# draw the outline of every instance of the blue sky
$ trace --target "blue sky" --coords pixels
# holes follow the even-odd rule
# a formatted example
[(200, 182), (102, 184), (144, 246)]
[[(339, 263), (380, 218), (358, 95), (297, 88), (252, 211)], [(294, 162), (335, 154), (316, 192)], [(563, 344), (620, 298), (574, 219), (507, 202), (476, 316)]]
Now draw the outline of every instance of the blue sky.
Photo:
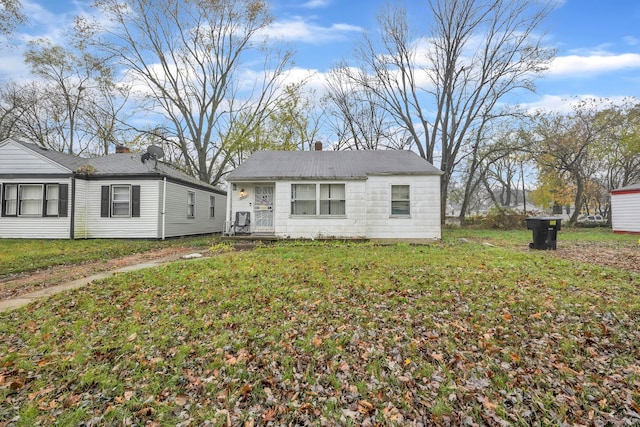
[[(558, 49), (557, 56), (545, 78), (538, 81), (538, 94), (521, 96), (517, 101), (528, 106), (554, 108), (564, 99), (594, 96), (616, 100), (631, 96), (640, 99), (640, 2), (636, 0), (563, 0), (547, 22), (547, 43)], [(315, 72), (314, 84), (319, 88), (322, 84), (322, 76), (339, 60), (350, 56), (356, 39), (363, 30), (376, 30), (376, 16), (382, 6), (387, 5), (387, 0), (273, 0), (272, 5), (276, 19), (270, 32), (283, 36), (292, 43), (297, 53), (295, 59), (298, 73)], [(19, 78), (26, 75), (20, 51), (20, 41), (35, 36), (46, 36), (58, 41), (65, 29), (69, 29), (72, 17), (79, 12), (88, 10), (89, 0), (22, 0), (31, 22), (31, 26), (18, 30), (13, 48), (2, 47), (3, 61), (0, 61), (0, 75)], [(412, 11), (411, 17), (419, 23), (421, 14), (426, 14), (426, 0), (407, 0), (403, 3)]]

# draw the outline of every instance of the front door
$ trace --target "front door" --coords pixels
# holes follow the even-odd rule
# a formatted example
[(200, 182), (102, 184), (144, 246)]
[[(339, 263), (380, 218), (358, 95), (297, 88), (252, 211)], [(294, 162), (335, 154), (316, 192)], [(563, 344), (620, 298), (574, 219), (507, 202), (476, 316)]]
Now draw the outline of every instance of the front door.
[(255, 189), (254, 218), (254, 232), (266, 232), (271, 233), (274, 231), (273, 216), (274, 186), (271, 185), (267, 186), (256, 186)]

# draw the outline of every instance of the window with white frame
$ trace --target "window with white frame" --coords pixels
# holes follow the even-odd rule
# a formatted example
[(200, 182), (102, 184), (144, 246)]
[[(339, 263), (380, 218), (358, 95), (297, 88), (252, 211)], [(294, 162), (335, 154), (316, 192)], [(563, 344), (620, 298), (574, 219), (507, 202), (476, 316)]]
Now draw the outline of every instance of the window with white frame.
[(187, 218), (195, 218), (195, 192), (189, 191), (188, 190), (187, 197)]
[(17, 216), (18, 212), (17, 210), (18, 202), (18, 184), (6, 184), (4, 187), (3, 213), (2, 211), (3, 216)]
[(291, 189), (291, 215), (298, 215), (317, 216), (315, 215), (330, 216), (337, 215), (344, 216), (346, 212), (345, 184), (317, 184), (292, 184)]
[(18, 216), (42, 216), (43, 190), (43, 186), (40, 184), (20, 184), (18, 192), (19, 194), (19, 201)]
[(50, 216), (57, 217), (67, 217), (68, 184), (16, 183), (7, 184), (2, 187), (2, 208), (0, 216), (44, 217)]
[(391, 185), (391, 216), (410, 216), (410, 185)]
[(54, 216), (58, 215), (59, 211), (60, 196), (59, 185), (55, 184), (48, 184), (45, 188), (45, 216)]
[(210, 218), (214, 218), (215, 216), (215, 196), (211, 195), (210, 194), (209, 201), (209, 216)]
[(316, 215), (316, 184), (292, 184), (291, 189), (291, 215)]
[(131, 186), (127, 185), (113, 185), (111, 189), (111, 217), (131, 217)]
[(320, 215), (345, 215), (345, 184), (320, 184)]

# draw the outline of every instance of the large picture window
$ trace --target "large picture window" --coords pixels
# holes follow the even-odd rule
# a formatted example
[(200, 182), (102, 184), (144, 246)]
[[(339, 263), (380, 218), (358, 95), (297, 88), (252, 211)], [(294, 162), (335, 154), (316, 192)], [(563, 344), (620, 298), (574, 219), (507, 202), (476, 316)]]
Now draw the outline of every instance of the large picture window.
[(291, 215), (305, 215), (314, 216), (318, 215), (328, 216), (337, 215), (344, 216), (346, 213), (346, 197), (345, 184), (292, 184), (291, 191)]
[(410, 215), (410, 189), (409, 185), (391, 185), (391, 216), (406, 216)]
[(68, 189), (68, 184), (53, 184), (17, 183), (15, 184), (4, 184), (2, 194), (2, 211), (1, 215), (7, 217), (13, 216), (28, 217), (67, 217)]

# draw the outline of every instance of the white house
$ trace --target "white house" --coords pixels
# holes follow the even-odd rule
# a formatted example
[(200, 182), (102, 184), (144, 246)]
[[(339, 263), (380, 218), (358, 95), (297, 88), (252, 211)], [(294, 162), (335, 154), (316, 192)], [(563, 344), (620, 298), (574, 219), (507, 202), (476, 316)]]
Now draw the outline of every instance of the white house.
[(441, 238), (440, 187), (441, 171), (413, 152), (396, 150), (374, 151), (317, 151), (263, 151), (255, 153), (226, 177), (231, 189), (227, 201), (227, 232), (273, 235), (280, 238), (359, 238), (382, 239), (437, 239)]
[(168, 237), (215, 233), (223, 231), (226, 202), (226, 193), (193, 178), (162, 162), (152, 159), (143, 159), (141, 153), (130, 153), (125, 147), (110, 155), (93, 158), (82, 158), (46, 149), (34, 144), (11, 139), (0, 142), (0, 238), (40, 238), (63, 239), (106, 238), (142, 238), (163, 239)]
[(614, 233), (625, 233), (640, 234), (640, 183), (611, 191), (611, 204), (612, 226)]

